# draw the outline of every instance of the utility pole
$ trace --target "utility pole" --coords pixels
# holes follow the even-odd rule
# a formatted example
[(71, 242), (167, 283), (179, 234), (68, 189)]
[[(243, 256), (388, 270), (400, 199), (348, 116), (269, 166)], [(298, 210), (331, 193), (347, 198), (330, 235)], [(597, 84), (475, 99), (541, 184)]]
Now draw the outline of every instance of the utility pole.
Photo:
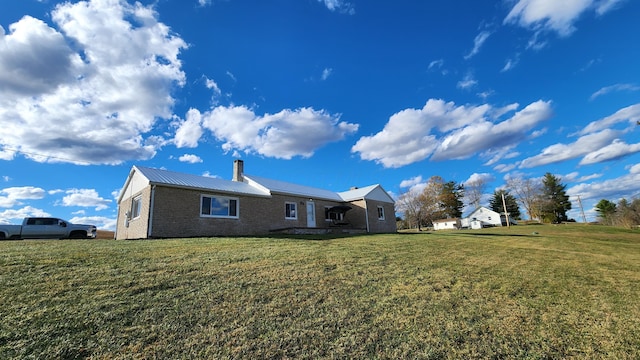
[(582, 204), (580, 195), (577, 195), (579, 204), (580, 207), (583, 220), (584, 224), (585, 223), (587, 222), (585, 214), (583, 209), (583, 205)]
[(506, 221), (507, 223), (507, 227), (510, 228), (510, 224), (509, 217), (506, 206), (506, 200), (505, 202), (504, 192), (502, 192), (502, 198), (503, 206), (505, 214)]

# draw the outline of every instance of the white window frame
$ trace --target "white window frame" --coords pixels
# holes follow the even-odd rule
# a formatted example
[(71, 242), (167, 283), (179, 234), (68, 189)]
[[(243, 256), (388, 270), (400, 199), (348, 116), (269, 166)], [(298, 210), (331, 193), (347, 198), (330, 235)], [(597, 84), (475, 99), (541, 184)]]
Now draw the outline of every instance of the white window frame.
[[(285, 202), (285, 219), (290, 220), (297, 220), (298, 218), (298, 206), (296, 202)], [(293, 215), (290, 213), (293, 212)]]
[(385, 216), (384, 207), (382, 206), (377, 206), (377, 210), (378, 220), (382, 221), (385, 220)]
[[(240, 203), (239, 198), (233, 197), (206, 194), (202, 194), (200, 198), (200, 203), (199, 209), (200, 217), (213, 218), (217, 218), (238, 219), (240, 210)], [(227, 215), (217, 214), (211, 214), (211, 205), (214, 199), (221, 205), (224, 205), (224, 202), (226, 202)], [(209, 214), (203, 213), (204, 199), (209, 198)], [(230, 206), (232, 201), (235, 202), (235, 215), (230, 214), (232, 208), (234, 207)]]
[(141, 216), (142, 204), (142, 195), (139, 195), (132, 198), (131, 209), (131, 211), (130, 216), (132, 220), (135, 219), (139, 218)]

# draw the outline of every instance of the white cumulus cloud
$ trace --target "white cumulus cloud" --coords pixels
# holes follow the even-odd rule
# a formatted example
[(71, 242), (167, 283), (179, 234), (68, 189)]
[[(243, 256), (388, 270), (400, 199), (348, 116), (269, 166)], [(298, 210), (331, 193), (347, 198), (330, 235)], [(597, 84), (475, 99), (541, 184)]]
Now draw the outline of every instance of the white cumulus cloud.
[(640, 103), (623, 108), (617, 111), (613, 114), (604, 118), (589, 123), (584, 129), (579, 132), (579, 134), (586, 134), (610, 128), (615, 125), (621, 123), (628, 123), (627, 130), (637, 126), (638, 121), (640, 121)]
[(201, 125), (202, 119), (201, 113), (197, 110), (191, 108), (187, 113), (185, 120), (178, 122), (177, 127), (178, 127), (173, 141), (177, 148), (182, 148), (184, 147), (193, 148), (197, 147), (199, 141), (204, 132)]
[(20, 209), (9, 209), (4, 211), (0, 211), (0, 224), (20, 224), (25, 217), (50, 217), (51, 215), (43, 210), (29, 206), (27, 206)]
[(101, 198), (98, 193), (95, 189), (73, 189), (65, 191), (67, 195), (62, 198), (62, 205), (64, 206), (71, 207), (75, 206), (80, 207), (94, 207), (96, 211), (107, 209), (113, 200)]
[(640, 103), (617, 110), (614, 114), (592, 122), (571, 136), (579, 136), (574, 143), (558, 143), (547, 147), (538, 154), (523, 160), (520, 164), (520, 168), (530, 168), (582, 157), (578, 165), (586, 165), (615, 160), (640, 152), (640, 143), (628, 144), (622, 138), (625, 134), (635, 130), (640, 119)]
[(117, 220), (116, 218), (112, 218), (100, 216), (77, 216), (68, 220), (72, 223), (77, 224), (88, 224), (95, 225), (98, 229), (103, 230), (114, 231), (116, 230)]
[(423, 183), (423, 179), (422, 176), (417, 176), (412, 178), (401, 181), (400, 185), (400, 188), (410, 188), (416, 185)]
[(203, 161), (199, 156), (192, 154), (185, 154), (179, 157), (179, 161), (189, 163), (193, 163), (191, 164), (198, 163), (202, 163)]
[(542, 150), (540, 154), (528, 158), (523, 160), (520, 165), (521, 168), (530, 168), (559, 162), (584, 156), (595, 149), (599, 149), (609, 144), (617, 138), (621, 133), (608, 129), (599, 132), (583, 136), (574, 142), (569, 144), (560, 143), (549, 146)]
[(632, 144), (628, 144), (619, 139), (615, 139), (612, 143), (589, 153), (584, 156), (580, 162), (580, 165), (585, 165), (599, 163), (607, 161), (610, 161), (622, 158), (626, 156), (640, 152), (640, 143)]
[(486, 173), (473, 173), (467, 180), (463, 182), (464, 185), (469, 184), (477, 183), (478, 182), (482, 182), (486, 183), (491, 182), (495, 180), (495, 178), (492, 174)]
[(131, 5), (126, 2), (93, 0), (61, 3), (51, 12), (52, 27), (41, 20), (26, 16), (9, 26), (9, 33), (0, 28), (0, 124), (0, 147), (3, 159), (9, 157), (7, 150), (16, 150), (36, 161), (67, 162), (82, 164), (117, 164), (127, 160), (150, 159), (162, 143), (157, 137), (147, 136), (159, 119), (171, 119), (174, 100), (171, 95), (171, 88), (184, 84), (185, 78), (178, 55), (187, 45), (182, 39), (172, 34), (168, 26), (158, 21), (154, 9), (138, 3)]
[(374, 135), (361, 137), (352, 148), (352, 152), (359, 153), (362, 159), (375, 161), (389, 168), (396, 168), (423, 160), (431, 156), (431, 160), (459, 159), (469, 157), (478, 152), (505, 147), (511, 147), (526, 137), (531, 129), (552, 116), (551, 103), (543, 101), (534, 102), (504, 121), (495, 123), (495, 114), (503, 114), (515, 109), (516, 105), (495, 109), (487, 104), (475, 106), (457, 106), (453, 103), (437, 99), (429, 99), (422, 109), (405, 109), (391, 116), (383, 130)]
[(508, 148), (518, 143), (527, 137), (531, 129), (552, 117), (553, 113), (550, 102), (540, 100), (530, 104), (523, 109), (517, 112), (509, 119), (496, 123), (489, 121), (479, 121), (454, 131), (443, 138), (431, 159), (433, 160), (464, 159), (478, 152), (503, 148)]
[(303, 108), (292, 110), (286, 109), (274, 114), (257, 115), (252, 109), (245, 106), (220, 106), (200, 115), (198, 110), (192, 109), (193, 117), (202, 116), (202, 126), (210, 131), (219, 141), (223, 142), (222, 148), (225, 152), (234, 151), (242, 151), (248, 153), (256, 153), (264, 156), (285, 159), (290, 159), (296, 156), (311, 157), (317, 149), (328, 143), (341, 140), (358, 130), (359, 125), (340, 121), (340, 116), (330, 114), (323, 110), (315, 110), (311, 108)]
[(561, 36), (567, 36), (574, 32), (575, 28), (574, 24), (582, 14), (592, 9), (597, 15), (602, 15), (612, 9), (624, 0), (518, 0), (505, 19), (504, 23), (516, 24), (537, 31), (553, 31), (557, 33)]
[(594, 200), (607, 199), (612, 199), (614, 202), (624, 197), (626, 197), (630, 201), (629, 194), (636, 194), (640, 193), (640, 172), (636, 172), (630, 171), (629, 173), (614, 179), (609, 179), (601, 181), (588, 182), (584, 182), (567, 189), (567, 195), (574, 196), (580, 195), (583, 200), (590, 199)]
[(0, 207), (4, 207), (7, 208), (22, 204), (21, 200), (35, 200), (42, 199), (46, 196), (46, 192), (43, 188), (28, 186), (23, 187), (13, 187), (5, 188), (0, 190)]

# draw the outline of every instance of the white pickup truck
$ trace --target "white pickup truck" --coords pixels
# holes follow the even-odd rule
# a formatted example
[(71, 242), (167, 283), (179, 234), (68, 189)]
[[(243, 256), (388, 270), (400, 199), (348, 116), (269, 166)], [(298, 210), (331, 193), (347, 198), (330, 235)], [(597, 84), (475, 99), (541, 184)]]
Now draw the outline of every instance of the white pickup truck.
[(0, 225), (0, 239), (27, 239), (46, 238), (63, 239), (67, 238), (82, 239), (92, 239), (96, 237), (97, 228), (93, 225), (83, 225), (73, 224), (67, 221), (57, 218), (34, 217), (24, 218), (22, 225)]

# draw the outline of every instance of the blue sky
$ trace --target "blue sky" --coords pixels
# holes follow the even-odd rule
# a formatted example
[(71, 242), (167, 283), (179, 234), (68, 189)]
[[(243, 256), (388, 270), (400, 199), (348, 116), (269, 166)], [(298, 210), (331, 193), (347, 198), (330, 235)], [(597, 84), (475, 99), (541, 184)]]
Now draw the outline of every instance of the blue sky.
[(394, 196), (423, 185), (433, 174), (461, 184), (479, 178), (487, 181), (487, 196), (511, 177), (539, 178), (548, 172), (561, 177), (574, 204), (569, 216), (581, 221), (578, 202), (579, 195), (589, 222), (595, 219), (593, 204), (604, 198), (614, 201), (640, 196), (640, 21), (640, 2), (629, 0), (380, 1), (306, 0), (163, 0), (132, 2), (113, 0), (77, 1), (27, 0), (0, 2), (0, 223), (19, 223), (24, 216), (55, 216), (114, 230), (117, 209), (116, 198), (133, 164), (230, 179), (233, 159), (242, 158), (249, 174), (337, 191), (379, 183)]

